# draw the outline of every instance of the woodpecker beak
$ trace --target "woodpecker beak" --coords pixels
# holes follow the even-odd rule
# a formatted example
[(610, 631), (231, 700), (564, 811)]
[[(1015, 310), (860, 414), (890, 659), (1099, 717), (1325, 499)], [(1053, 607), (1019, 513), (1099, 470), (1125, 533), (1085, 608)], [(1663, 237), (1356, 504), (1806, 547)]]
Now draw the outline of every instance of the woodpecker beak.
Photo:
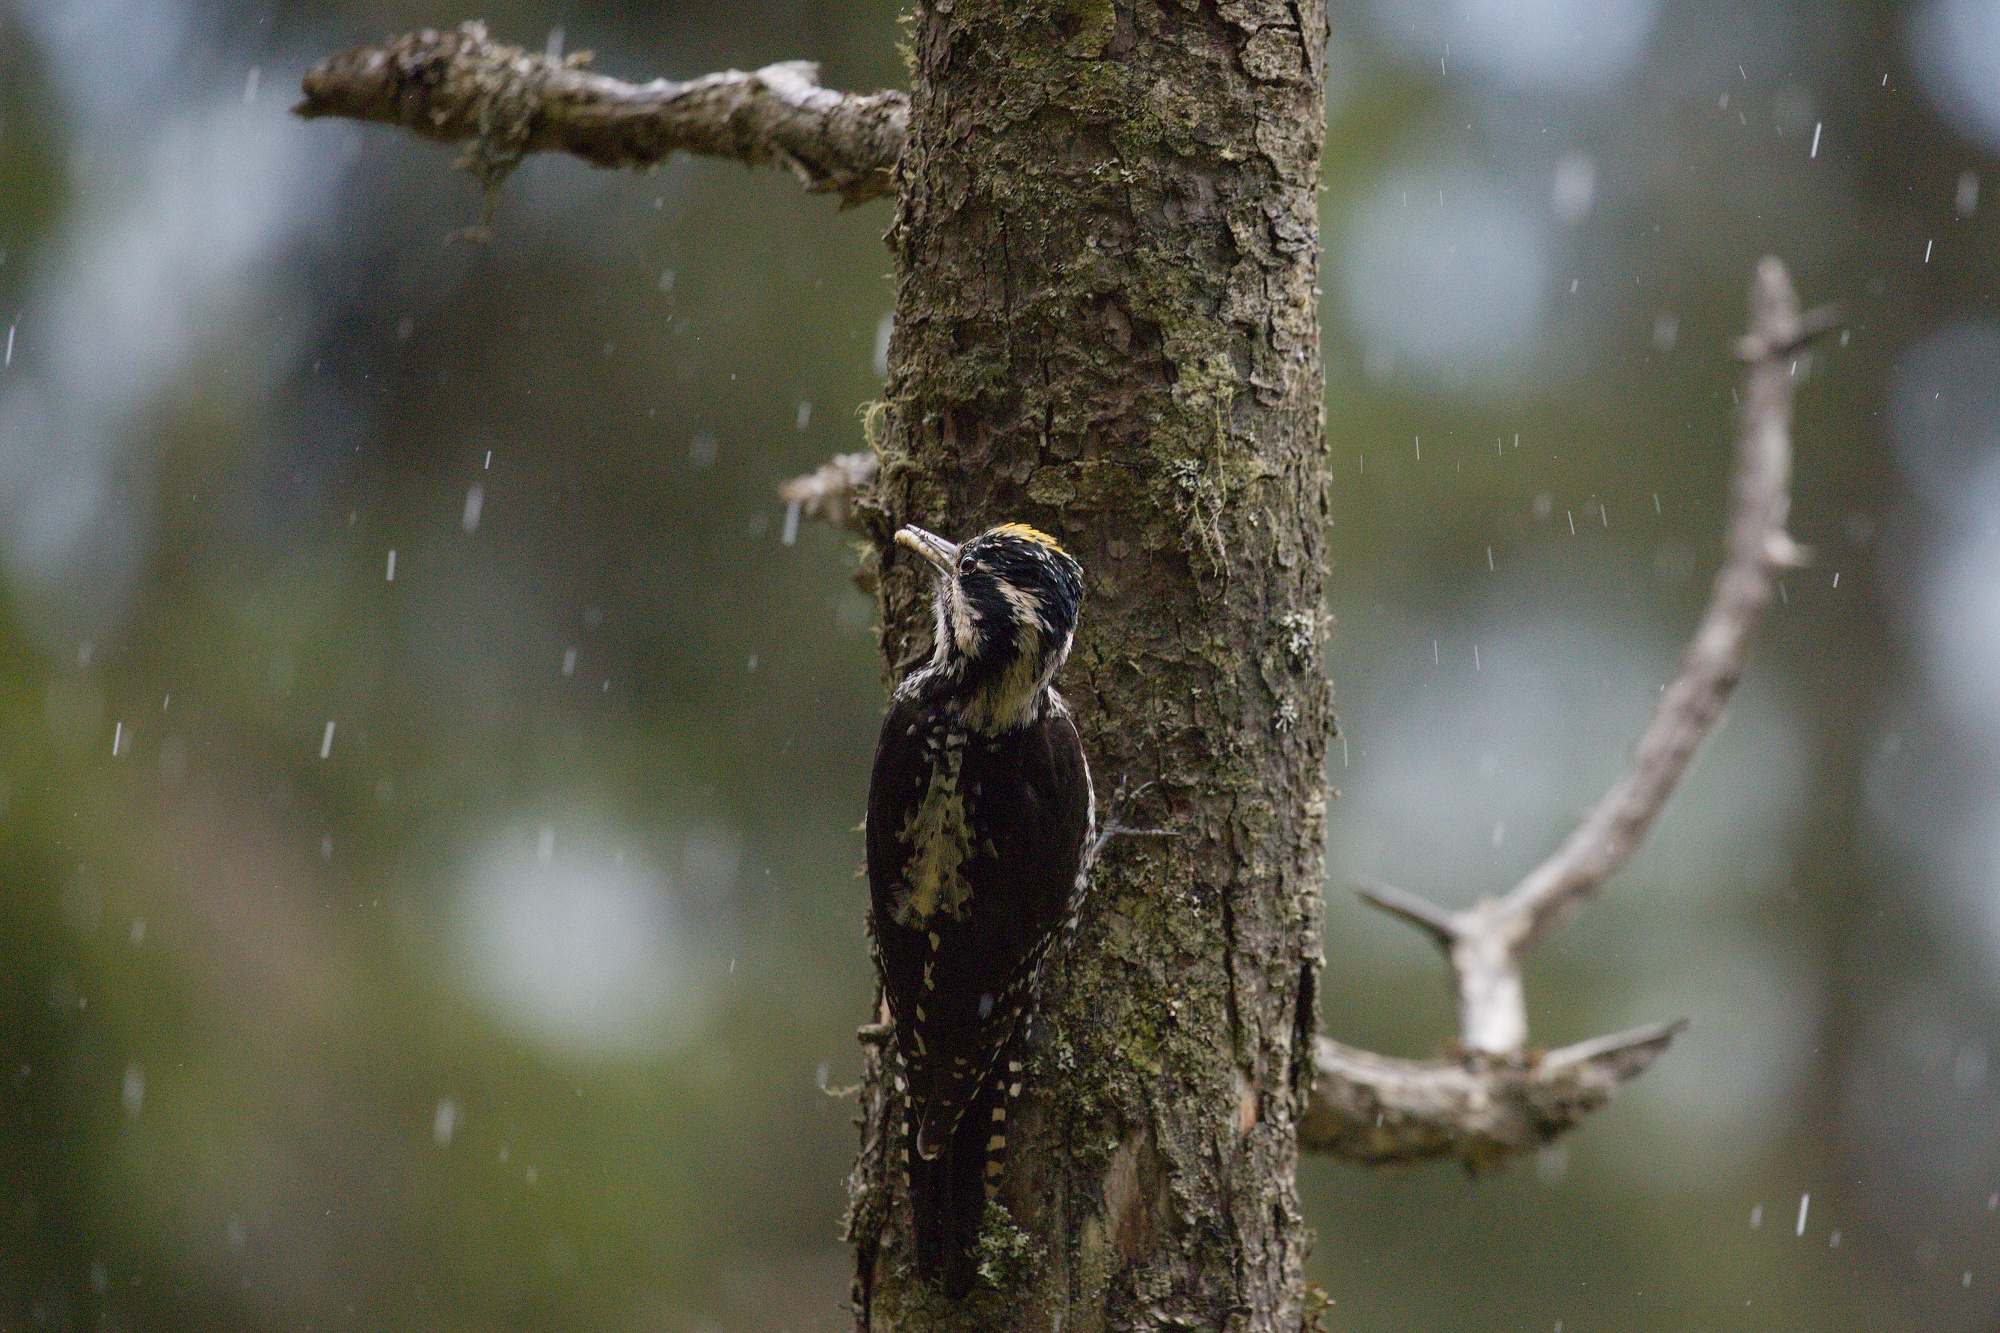
[(929, 562), (941, 573), (948, 577), (953, 575), (960, 547), (914, 525), (901, 527), (895, 534), (896, 543), (912, 550)]

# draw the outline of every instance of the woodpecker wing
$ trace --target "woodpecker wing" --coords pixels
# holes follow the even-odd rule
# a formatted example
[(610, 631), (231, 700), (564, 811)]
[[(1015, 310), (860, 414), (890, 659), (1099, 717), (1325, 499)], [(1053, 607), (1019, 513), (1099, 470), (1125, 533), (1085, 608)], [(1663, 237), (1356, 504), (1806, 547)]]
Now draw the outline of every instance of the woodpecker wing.
[[(1072, 912), (1092, 816), (1089, 774), (1078, 734), (1066, 710), (1053, 697), (1038, 722), (996, 735), (956, 732), (918, 697), (898, 700), (886, 720), (872, 778), (867, 834), (873, 929), (884, 986), (896, 1023), (919, 1155), (931, 1157), (950, 1139), (1032, 1004), (1040, 965)], [(946, 865), (953, 882), (946, 892), (933, 882)], [(939, 817), (937, 802), (957, 803)]]

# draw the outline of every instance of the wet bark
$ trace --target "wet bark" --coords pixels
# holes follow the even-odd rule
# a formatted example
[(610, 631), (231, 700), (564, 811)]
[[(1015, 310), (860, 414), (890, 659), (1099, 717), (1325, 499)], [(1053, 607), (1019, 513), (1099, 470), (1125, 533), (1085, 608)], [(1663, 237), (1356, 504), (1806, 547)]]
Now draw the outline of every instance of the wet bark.
[(874, 532), (887, 661), (900, 671), (929, 651), (928, 580), (919, 561), (885, 541), (894, 524), (911, 521), (956, 539), (1009, 519), (1053, 532), (1086, 568), (1087, 598), (1076, 650), (1059, 684), (1077, 711), (1102, 799), (1150, 783), (1124, 818), (1172, 836), (1117, 839), (1104, 854), (1074, 943), (1054, 965), (983, 1251), (988, 1282), (957, 1305), (914, 1282), (907, 1201), (896, 1167), (903, 1115), (873, 1046), (848, 1228), (857, 1252), (856, 1311), (864, 1329), (1083, 1330), (1172, 1327), (1247, 1330), (1299, 1328), (1307, 1233), (1295, 1201), (1297, 1123), (1312, 1084), (1330, 690), (1322, 666), (1326, 492), (1315, 280), (1325, 12), (1319, 0), (927, 0), (913, 18), (914, 87), (891, 244), (899, 281), (887, 398), (868, 418), (881, 469), (864, 521)]

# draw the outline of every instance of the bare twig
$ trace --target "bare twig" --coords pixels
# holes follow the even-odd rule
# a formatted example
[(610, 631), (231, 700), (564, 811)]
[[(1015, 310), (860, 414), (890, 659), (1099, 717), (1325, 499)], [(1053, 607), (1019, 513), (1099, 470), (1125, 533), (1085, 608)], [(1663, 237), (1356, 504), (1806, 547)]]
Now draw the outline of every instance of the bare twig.
[(1559, 850), (1505, 895), (1453, 913), (1389, 885), (1362, 886), (1361, 898), (1429, 933), (1450, 958), (1459, 1010), (1460, 1055), (1425, 1063), (1388, 1059), (1326, 1041), (1319, 1047), (1319, 1084), (1301, 1129), (1301, 1144), (1369, 1162), (1453, 1155), (1475, 1170), (1559, 1134), (1662, 1053), (1682, 1024), (1636, 1030), (1537, 1056), (1527, 1051), (1528, 1030), (1520, 957), (1587, 901), (1635, 852), (1720, 714), (1742, 671), (1755, 628), (1772, 599), (1777, 575), (1807, 558), (1786, 533), (1791, 463), (1790, 422), (1798, 352), (1834, 322), (1830, 307), (1802, 315), (1783, 264), (1768, 256), (1758, 266), (1750, 297), (1751, 329), (1737, 346), (1750, 371), (1738, 429), (1727, 555), (1702, 619), (1627, 768)]
[(451, 32), (421, 31), (328, 58), (308, 72), (295, 113), (306, 118), (332, 116), (394, 124), (440, 142), (469, 142), (461, 163), (490, 190), (530, 152), (563, 151), (605, 167), (645, 168), (661, 164), (676, 150), (791, 169), (810, 191), (839, 193), (845, 207), (893, 193), (893, 169), (906, 135), (909, 99), (901, 91), (846, 95), (817, 86), (817, 65), (801, 61), (778, 63), (753, 72), (726, 71), (677, 84), (663, 79), (637, 86), (587, 71), (588, 52), (558, 60), (490, 40), (482, 23), (468, 22)]

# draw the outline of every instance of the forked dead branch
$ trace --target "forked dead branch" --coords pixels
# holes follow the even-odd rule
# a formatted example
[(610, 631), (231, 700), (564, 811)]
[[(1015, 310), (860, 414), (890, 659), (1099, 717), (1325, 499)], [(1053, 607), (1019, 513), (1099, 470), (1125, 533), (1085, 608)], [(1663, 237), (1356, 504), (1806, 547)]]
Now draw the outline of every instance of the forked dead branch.
[(1786, 533), (1791, 465), (1790, 423), (1799, 359), (1807, 343), (1831, 326), (1836, 312), (1827, 306), (1803, 314), (1782, 262), (1770, 256), (1759, 263), (1750, 292), (1750, 330), (1736, 349), (1749, 368), (1738, 428), (1726, 556), (1707, 609), (1626, 769), (1559, 850), (1505, 895), (1453, 912), (1389, 885), (1360, 886), (1361, 898), (1430, 934), (1450, 960), (1459, 1018), (1458, 1050), (1429, 1062), (1391, 1059), (1320, 1038), (1316, 1092), (1300, 1125), (1301, 1146), (1371, 1163), (1454, 1156), (1475, 1171), (1554, 1139), (1663, 1053), (1683, 1023), (1657, 1024), (1544, 1053), (1530, 1051), (1521, 963), (1524, 954), (1584, 904), (1635, 852), (1719, 716), (1742, 673), (1753, 636), (1783, 570), (1803, 563), (1805, 554)]

